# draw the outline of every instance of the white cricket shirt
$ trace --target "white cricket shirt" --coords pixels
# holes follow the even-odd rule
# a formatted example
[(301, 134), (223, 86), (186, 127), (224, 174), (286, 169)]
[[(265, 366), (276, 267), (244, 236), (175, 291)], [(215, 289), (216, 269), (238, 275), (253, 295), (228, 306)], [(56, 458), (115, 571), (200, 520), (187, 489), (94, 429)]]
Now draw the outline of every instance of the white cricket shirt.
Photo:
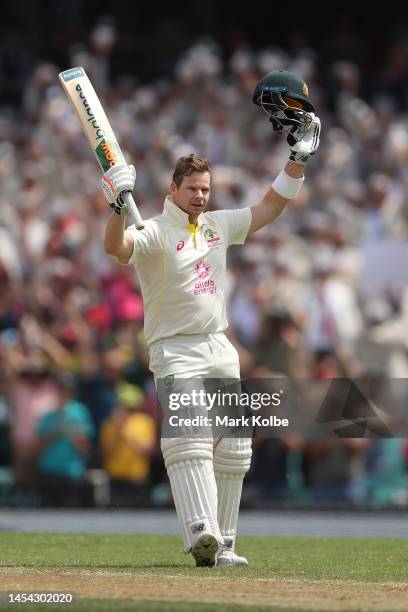
[(180, 334), (216, 333), (224, 330), (228, 326), (224, 293), (226, 277), (226, 251), (231, 244), (244, 244), (252, 219), (251, 208), (205, 212), (199, 215), (196, 229), (189, 222), (188, 215), (173, 203), (169, 195), (165, 200), (163, 213), (159, 216), (146, 221), (143, 231), (137, 231), (134, 225), (128, 228), (134, 239), (134, 249), (129, 263), (134, 264), (138, 273), (145, 311), (144, 330), (148, 346), (158, 340)]

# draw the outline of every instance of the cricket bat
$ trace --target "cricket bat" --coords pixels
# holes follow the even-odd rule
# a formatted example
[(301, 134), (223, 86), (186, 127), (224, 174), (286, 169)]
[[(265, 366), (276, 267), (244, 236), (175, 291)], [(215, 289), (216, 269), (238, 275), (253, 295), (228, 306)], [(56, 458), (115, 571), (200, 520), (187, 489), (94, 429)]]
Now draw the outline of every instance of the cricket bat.
[[(75, 67), (59, 73), (59, 78), (62, 85), (77, 114), (97, 160), (103, 172), (118, 163), (126, 164), (123, 154), (97, 95), (83, 67)], [(143, 229), (144, 225), (136, 204), (131, 193), (127, 192), (124, 196), (125, 203), (137, 229)]]

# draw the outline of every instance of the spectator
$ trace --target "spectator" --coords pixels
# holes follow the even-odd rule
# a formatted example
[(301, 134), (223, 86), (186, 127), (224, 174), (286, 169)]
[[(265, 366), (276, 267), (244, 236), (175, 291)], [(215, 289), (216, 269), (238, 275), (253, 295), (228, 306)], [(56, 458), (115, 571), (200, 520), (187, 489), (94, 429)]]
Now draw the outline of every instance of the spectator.
[(156, 445), (156, 423), (152, 416), (142, 411), (144, 395), (139, 387), (123, 382), (118, 387), (118, 403), (111, 416), (104, 421), (101, 428), (100, 439), (103, 461), (103, 466), (111, 480), (111, 500), (114, 505), (133, 505), (136, 499), (146, 494), (149, 481), (151, 461)]
[(59, 391), (59, 402), (55, 409), (48, 412), (40, 420), (38, 426), (38, 439), (33, 448), (33, 457), (37, 466), (43, 505), (81, 505), (88, 502), (88, 490), (86, 479), (87, 458), (90, 450), (93, 433), (93, 428), (89, 412), (85, 406), (74, 399), (75, 381), (71, 375), (60, 375), (56, 380)]
[(359, 495), (358, 485), (363, 467), (365, 450), (367, 446), (367, 440), (363, 438), (327, 438), (323, 439), (306, 441), (303, 448), (303, 472), (306, 486), (313, 502), (317, 503), (319, 507), (325, 504), (345, 506), (355, 503)]
[(371, 506), (375, 508), (397, 507), (407, 505), (407, 474), (404, 455), (404, 448), (405, 440), (400, 438), (384, 438), (382, 439), (371, 440), (367, 450), (365, 464), (365, 470), (363, 480), (364, 495), (362, 499)]
[[(370, 49), (368, 31), (355, 31), (351, 23), (332, 29), (317, 63), (314, 49), (293, 48), (292, 57), (283, 49), (236, 48), (225, 66), (218, 48), (203, 41), (185, 52), (170, 78), (153, 80), (146, 63), (148, 86), (123, 73), (112, 88), (108, 80), (117, 52), (131, 63), (128, 47), (119, 46), (119, 25), (106, 20), (93, 24), (87, 47), (69, 47), (70, 57), (84, 58), (98, 92), (110, 91), (103, 104), (128, 159), (137, 166), (137, 195), (144, 219), (158, 213), (172, 160), (195, 149), (214, 160), (212, 208), (235, 208), (256, 199), (280, 165), (283, 147), (271, 146), (273, 136), (249, 100), (259, 74), (275, 69), (303, 70), (323, 123), (321, 146), (323, 153), (308, 169), (307, 185), (274, 227), (256, 235), (245, 245), (243, 260), (231, 267), (228, 282), (230, 337), (240, 340), (241, 372), (251, 377), (255, 357), (259, 377), (275, 371), (298, 377), (352, 376), (375, 366), (394, 379), (408, 377), (407, 333), (408, 293), (407, 251), (408, 219), (408, 131), (405, 108), (408, 75), (405, 40), (390, 35), (387, 49), (382, 46), (381, 58), (362, 56)], [(38, 62), (22, 29), (5, 27), (4, 44), (0, 54), (0, 83), (4, 86), (0, 103), (0, 242), (0, 364), (6, 375), (5, 399), (10, 411), (14, 463), (18, 480), (30, 478), (32, 448), (37, 424), (57, 404), (53, 374), (70, 370), (80, 376), (80, 399), (90, 410), (96, 433), (116, 405), (116, 385), (125, 379), (148, 391), (150, 383), (141, 329), (143, 316), (138, 281), (130, 278), (102, 250), (107, 208), (98, 187), (98, 169), (83, 138), (81, 127), (56, 79), (59, 68), (53, 63), (67, 57), (66, 30), (55, 23), (58, 50)], [(96, 444), (92, 450), (92, 467), (101, 466)], [(326, 455), (321, 448), (314, 459), (322, 463)], [(166, 57), (165, 76), (171, 73), (170, 59)], [(110, 350), (113, 336), (121, 348)], [(393, 454), (392, 444), (380, 452)], [(406, 391), (400, 405), (406, 410)], [(392, 286), (400, 287), (392, 297)]]

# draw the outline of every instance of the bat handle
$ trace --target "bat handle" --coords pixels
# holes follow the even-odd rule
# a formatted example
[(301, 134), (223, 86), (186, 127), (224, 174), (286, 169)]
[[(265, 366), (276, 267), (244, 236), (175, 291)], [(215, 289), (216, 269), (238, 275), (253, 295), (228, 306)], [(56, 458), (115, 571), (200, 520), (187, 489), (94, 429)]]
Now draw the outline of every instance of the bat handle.
[(144, 228), (144, 224), (136, 204), (131, 193), (127, 191), (124, 195), (124, 200), (126, 204), (128, 212), (131, 216), (135, 224), (137, 229), (140, 230)]

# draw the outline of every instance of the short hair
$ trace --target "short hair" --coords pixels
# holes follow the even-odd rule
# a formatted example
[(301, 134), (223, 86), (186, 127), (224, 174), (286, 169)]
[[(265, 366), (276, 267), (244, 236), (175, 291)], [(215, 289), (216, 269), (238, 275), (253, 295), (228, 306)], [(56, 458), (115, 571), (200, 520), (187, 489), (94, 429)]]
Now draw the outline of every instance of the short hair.
[(193, 153), (189, 154), (191, 155), (181, 157), (178, 159), (173, 175), (172, 179), (178, 188), (180, 186), (184, 177), (192, 175), (195, 172), (203, 173), (207, 172), (211, 175), (211, 168), (209, 162), (205, 159), (200, 157)]

